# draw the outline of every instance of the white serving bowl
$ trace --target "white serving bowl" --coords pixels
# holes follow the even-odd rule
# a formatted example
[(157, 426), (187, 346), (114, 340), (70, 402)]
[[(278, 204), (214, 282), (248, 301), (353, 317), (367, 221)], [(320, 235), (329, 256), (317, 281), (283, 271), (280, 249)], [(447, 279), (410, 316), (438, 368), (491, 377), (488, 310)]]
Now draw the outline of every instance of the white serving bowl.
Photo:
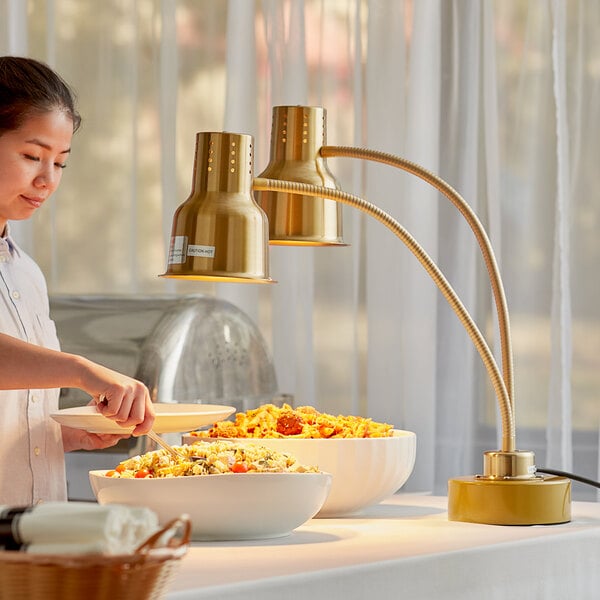
[(321, 508), (330, 489), (332, 478), (328, 473), (261, 473), (223, 474), (162, 478), (132, 479), (105, 477), (106, 470), (94, 470), (89, 473), (90, 483), (97, 500), (101, 504), (114, 503), (148, 507), (156, 512), (161, 525), (185, 513), (189, 515), (192, 523), (192, 539), (200, 541), (264, 539), (285, 536), (314, 516)]
[[(416, 453), (416, 436), (413, 432), (402, 430), (393, 430), (393, 437), (371, 438), (335, 438), (323, 439), (301, 438), (235, 438), (235, 442), (256, 443), (274, 450), (291, 454), (303, 465), (316, 466), (321, 470), (331, 474), (333, 478), (329, 494), (316, 516), (321, 517), (337, 517), (351, 514), (378, 503), (399, 490), (409, 477), (413, 470)], [(210, 439), (191, 435), (185, 435), (182, 443), (191, 444), (195, 441)]]

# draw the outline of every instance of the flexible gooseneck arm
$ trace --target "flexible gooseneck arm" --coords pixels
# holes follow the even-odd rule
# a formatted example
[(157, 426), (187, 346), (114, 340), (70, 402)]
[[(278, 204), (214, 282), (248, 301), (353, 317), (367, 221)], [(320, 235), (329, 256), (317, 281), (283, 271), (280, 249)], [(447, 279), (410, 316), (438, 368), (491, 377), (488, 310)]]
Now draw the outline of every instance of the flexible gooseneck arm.
[(336, 157), (347, 157), (368, 160), (381, 163), (401, 169), (418, 177), (435, 188), (447, 198), (461, 213), (474, 233), (482, 253), (488, 273), (496, 307), (500, 338), (503, 378), (513, 412), (515, 407), (514, 396), (514, 381), (512, 347), (508, 309), (505, 294), (494, 253), (487, 234), (480, 221), (467, 202), (448, 183), (419, 165), (398, 156), (368, 149), (342, 146), (321, 146), (320, 153), (323, 158)]
[(334, 189), (282, 180), (255, 178), (252, 186), (255, 191), (265, 191), (284, 192), (328, 199), (352, 206), (375, 218), (389, 229), (402, 241), (418, 260), (435, 283), (463, 325), (480, 355), (489, 376), (498, 400), (502, 423), (502, 451), (511, 452), (515, 450), (515, 426), (512, 405), (507, 388), (489, 346), (470, 315), (453, 289), (437, 266), (415, 239), (393, 218), (375, 205), (359, 197)]

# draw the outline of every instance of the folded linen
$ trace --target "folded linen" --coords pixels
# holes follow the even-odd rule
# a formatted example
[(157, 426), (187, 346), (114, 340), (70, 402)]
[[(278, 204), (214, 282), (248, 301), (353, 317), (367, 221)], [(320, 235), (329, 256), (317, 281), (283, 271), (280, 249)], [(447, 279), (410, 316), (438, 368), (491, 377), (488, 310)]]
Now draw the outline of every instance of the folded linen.
[(0, 548), (25, 551), (30, 553), (75, 554), (101, 553), (106, 554), (130, 554), (149, 537), (159, 529), (158, 518), (155, 512), (145, 507), (135, 507), (116, 504), (105, 505), (83, 502), (47, 502), (35, 506), (14, 508), (0, 505)]

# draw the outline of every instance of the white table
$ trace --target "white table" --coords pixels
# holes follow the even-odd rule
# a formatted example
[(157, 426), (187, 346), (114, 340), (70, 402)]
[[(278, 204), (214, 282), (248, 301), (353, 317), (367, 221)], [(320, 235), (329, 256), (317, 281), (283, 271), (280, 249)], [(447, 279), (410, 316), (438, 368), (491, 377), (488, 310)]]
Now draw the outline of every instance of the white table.
[(424, 495), (399, 494), (353, 518), (313, 519), (286, 537), (262, 541), (193, 543), (167, 593), (166, 600), (193, 600), (211, 598), (222, 600), (369, 599), (442, 600), (598, 600), (600, 596), (600, 503), (573, 502), (573, 521), (567, 524), (549, 526), (513, 527), (451, 522), (446, 518), (447, 498)]

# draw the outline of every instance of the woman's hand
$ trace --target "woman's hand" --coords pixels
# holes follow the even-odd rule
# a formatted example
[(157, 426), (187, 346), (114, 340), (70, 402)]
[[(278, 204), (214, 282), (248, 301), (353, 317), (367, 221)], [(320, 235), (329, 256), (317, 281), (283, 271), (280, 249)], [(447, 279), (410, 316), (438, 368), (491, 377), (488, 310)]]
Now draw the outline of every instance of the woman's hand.
[(152, 427), (155, 416), (154, 408), (147, 387), (141, 382), (95, 363), (90, 363), (90, 381), (85, 380), (82, 388), (93, 396), (97, 408), (104, 416), (113, 420), (119, 425), (126, 428), (134, 426), (132, 435), (137, 436), (147, 433)]
[(102, 434), (90, 433), (84, 430), (61, 426), (64, 451), (69, 452), (77, 450), (96, 450), (111, 447), (117, 444), (120, 440), (129, 438), (131, 434)]

